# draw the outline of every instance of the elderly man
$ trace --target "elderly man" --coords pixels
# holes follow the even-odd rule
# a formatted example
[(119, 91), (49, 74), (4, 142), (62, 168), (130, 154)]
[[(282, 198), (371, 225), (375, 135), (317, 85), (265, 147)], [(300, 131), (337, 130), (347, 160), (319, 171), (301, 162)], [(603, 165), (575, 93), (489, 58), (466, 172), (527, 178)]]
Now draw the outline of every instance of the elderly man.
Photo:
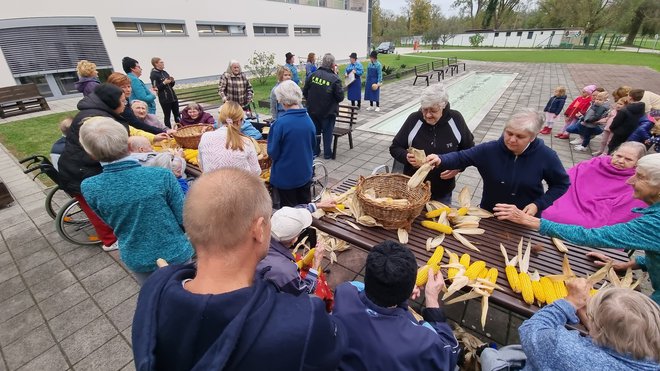
[[(424, 90), (421, 97), (421, 110), (410, 114), (393, 140), (390, 149), (390, 153), (394, 159), (400, 163), (404, 164), (403, 173), (410, 176), (414, 174), (418, 167), (422, 165), (415, 161), (415, 156), (406, 151), (411, 147), (422, 150), (429, 154), (444, 154), (474, 147), (473, 136), (466, 124), (460, 112), (451, 109), (448, 100), (448, 95), (442, 84), (436, 84), (429, 87)], [(430, 181), (432, 199), (437, 200), (447, 205), (451, 204), (452, 191), (455, 187), (455, 177), (460, 170), (444, 170), (435, 169), (428, 173), (426, 180)]]
[(250, 82), (242, 71), (240, 63), (235, 60), (231, 60), (226, 71), (220, 76), (219, 85), (219, 94), (223, 103), (227, 101), (232, 101), (236, 102), (245, 109), (251, 102), (253, 98), (254, 92)]
[(307, 106), (311, 117), (316, 127), (316, 147), (314, 153), (316, 156), (320, 155), (320, 148), (321, 134), (323, 139), (324, 159), (333, 159), (332, 146), (333, 132), (340, 102), (344, 100), (344, 94), (341, 81), (335, 71), (336, 67), (335, 58), (332, 54), (327, 53), (323, 57), (320, 68), (316, 71), (307, 77), (303, 90), (303, 94), (307, 101)]
[(270, 214), (271, 210), (270, 197), (260, 178), (240, 169), (226, 168), (202, 175), (191, 188), (184, 207), (184, 225), (197, 256), (197, 265), (169, 266), (156, 271), (142, 289), (139, 297), (133, 324), (133, 346), (136, 369), (201, 370), (299, 370), (304, 369), (335, 370), (346, 347), (345, 329), (325, 312), (322, 300), (304, 295), (296, 297), (278, 293), (275, 287), (263, 279), (263, 271), (255, 276), (256, 264), (266, 256), (271, 234)]
[[(483, 190), (481, 207), (491, 212), (496, 203), (514, 204), (528, 215), (536, 215), (545, 209), (566, 192), (570, 184), (569, 178), (555, 151), (546, 146), (537, 136), (545, 119), (536, 111), (527, 109), (512, 116), (505, 126), (503, 133), (499, 140), (487, 142), (467, 150), (445, 154), (431, 154), (426, 158), (433, 165), (440, 165), (442, 169), (459, 169), (475, 165), (483, 179)], [(549, 189), (545, 193), (542, 181), (546, 180)]]

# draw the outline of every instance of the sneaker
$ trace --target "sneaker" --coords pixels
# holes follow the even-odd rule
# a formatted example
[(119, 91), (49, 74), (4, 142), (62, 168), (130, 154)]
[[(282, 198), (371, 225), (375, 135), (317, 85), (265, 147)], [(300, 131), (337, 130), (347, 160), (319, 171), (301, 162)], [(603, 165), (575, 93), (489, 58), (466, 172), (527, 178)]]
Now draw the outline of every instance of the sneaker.
[(374, 111), (377, 112), (381, 111), (380, 110), (379, 106), (378, 108), (377, 106)]
[(561, 139), (569, 139), (569, 136), (571, 136), (567, 133), (562, 133), (558, 135), (557, 134), (556, 138)]
[(118, 245), (118, 241), (116, 241), (111, 245), (110, 246), (102, 245), (102, 246), (103, 251), (109, 252), (111, 251), (118, 250), (119, 246)]
[(577, 145), (582, 143), (582, 138), (578, 137), (578, 138), (571, 140), (569, 143), (573, 145)]
[(548, 127), (544, 127), (540, 132), (540, 134), (546, 135), (551, 133), (552, 132), (552, 128)]
[(586, 151), (587, 148), (579, 144), (574, 147), (574, 150), (579, 151)]
[(366, 108), (366, 111), (370, 111), (373, 110), (373, 107), (370, 106)]

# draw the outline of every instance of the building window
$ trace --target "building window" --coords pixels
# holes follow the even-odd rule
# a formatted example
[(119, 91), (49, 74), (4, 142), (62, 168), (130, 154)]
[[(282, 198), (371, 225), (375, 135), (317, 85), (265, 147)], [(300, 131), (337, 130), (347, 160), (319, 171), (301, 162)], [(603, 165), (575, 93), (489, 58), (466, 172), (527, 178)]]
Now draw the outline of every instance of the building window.
[(118, 36), (187, 36), (186, 28), (184, 21), (159, 21), (141, 20), (129, 21), (121, 20), (119, 21), (113, 20), (114, 27)]
[(506, 32), (505, 36), (507, 37), (511, 36), (511, 32)]
[(198, 35), (203, 36), (245, 36), (246, 34), (245, 30), (246, 28), (245, 24), (229, 23), (214, 23), (198, 22), (197, 25)]
[(494, 35), (494, 37), (498, 37), (499, 36), (499, 32), (495, 32)]
[(284, 25), (253, 25), (253, 31), (255, 36), (288, 36), (288, 26)]
[(297, 36), (320, 36), (320, 27), (318, 26), (294, 26), (294, 35)]
[(528, 32), (527, 39), (532, 39), (533, 35), (533, 32), (529, 31), (531, 32)]
[(516, 35), (516, 36), (520, 36), (518, 37), (522, 36), (523, 31), (522, 33), (522, 31), (518, 31)]

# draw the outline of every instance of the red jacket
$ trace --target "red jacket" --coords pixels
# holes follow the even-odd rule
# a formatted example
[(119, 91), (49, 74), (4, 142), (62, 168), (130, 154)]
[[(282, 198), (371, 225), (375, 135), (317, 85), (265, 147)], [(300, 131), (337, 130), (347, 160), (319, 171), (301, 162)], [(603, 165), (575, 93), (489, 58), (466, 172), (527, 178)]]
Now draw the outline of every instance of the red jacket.
[(589, 107), (592, 99), (590, 95), (587, 97), (580, 96), (573, 100), (565, 112), (565, 116), (569, 118), (575, 118), (578, 113), (585, 114)]

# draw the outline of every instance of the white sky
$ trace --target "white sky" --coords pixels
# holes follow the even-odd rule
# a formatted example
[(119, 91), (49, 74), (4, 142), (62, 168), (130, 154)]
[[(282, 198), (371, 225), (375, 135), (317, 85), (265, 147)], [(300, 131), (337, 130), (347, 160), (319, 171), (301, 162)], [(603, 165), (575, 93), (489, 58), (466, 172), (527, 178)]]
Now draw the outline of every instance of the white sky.
[[(380, 0), (380, 4), (381, 8), (385, 9), (390, 10), (397, 14), (401, 14), (401, 8), (406, 5), (406, 0)], [(439, 5), (444, 16), (450, 16), (457, 15), (457, 11), (451, 8), (451, 4), (453, 3), (453, 0), (432, 0), (432, 3)]]

